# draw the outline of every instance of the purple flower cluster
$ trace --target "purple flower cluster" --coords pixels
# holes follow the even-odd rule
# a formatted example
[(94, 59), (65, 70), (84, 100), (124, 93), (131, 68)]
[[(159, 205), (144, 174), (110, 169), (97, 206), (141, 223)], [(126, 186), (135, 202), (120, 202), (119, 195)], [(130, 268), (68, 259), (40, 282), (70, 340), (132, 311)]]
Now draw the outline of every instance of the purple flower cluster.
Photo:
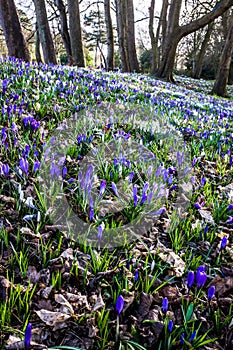
[(25, 127), (29, 127), (33, 132), (37, 130), (40, 126), (40, 121), (36, 121), (34, 117), (29, 115), (29, 116), (23, 118), (23, 123)]
[(201, 265), (201, 267), (200, 265), (196, 271), (196, 277), (193, 271), (189, 271), (187, 277), (187, 285), (189, 290), (190, 290), (195, 280), (195, 276), (196, 278), (197, 288), (199, 289), (203, 287), (206, 282), (207, 278), (206, 271), (205, 272), (205, 267)]

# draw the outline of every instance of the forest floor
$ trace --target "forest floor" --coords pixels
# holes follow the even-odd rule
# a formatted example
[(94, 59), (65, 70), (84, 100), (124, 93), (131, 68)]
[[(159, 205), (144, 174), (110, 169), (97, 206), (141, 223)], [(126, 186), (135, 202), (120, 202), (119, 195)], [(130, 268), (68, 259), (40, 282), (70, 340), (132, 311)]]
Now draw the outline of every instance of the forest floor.
[[(0, 62), (1, 106), (0, 121), (0, 349), (87, 349), (92, 350), (129, 349), (182, 349), (231, 350), (233, 346), (233, 318), (232, 314), (233, 278), (233, 180), (233, 101), (209, 95), (212, 83), (176, 76), (178, 84), (170, 84), (139, 74), (108, 73), (98, 70), (30, 64), (11, 58)], [(233, 89), (229, 86), (229, 95), (233, 96)]]

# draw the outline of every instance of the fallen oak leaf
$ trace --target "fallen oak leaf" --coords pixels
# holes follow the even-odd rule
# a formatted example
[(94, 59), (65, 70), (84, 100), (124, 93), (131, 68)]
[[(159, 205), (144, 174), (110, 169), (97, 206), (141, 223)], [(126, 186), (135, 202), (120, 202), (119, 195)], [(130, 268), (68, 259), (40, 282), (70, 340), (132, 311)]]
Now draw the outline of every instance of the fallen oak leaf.
[[(74, 314), (74, 311), (72, 306), (66, 299), (62, 294), (55, 294), (55, 296), (54, 297), (56, 302), (66, 307), (66, 309), (68, 309), (70, 314), (72, 314), (70, 315)], [(64, 313), (64, 308), (63, 311)]]
[(179, 277), (183, 276), (185, 269), (185, 262), (175, 253), (170, 249), (165, 247), (160, 241), (158, 241), (157, 248), (158, 252), (158, 256), (166, 263), (168, 264), (175, 273), (177, 277)]
[(42, 309), (38, 311), (35, 311), (38, 316), (41, 320), (42, 321), (49, 326), (53, 327), (53, 331), (54, 330), (67, 327), (65, 322), (72, 316), (70, 315), (59, 312), (56, 312), (50, 311), (43, 309)]
[(100, 309), (105, 306), (105, 304), (102, 297), (101, 293), (99, 293), (99, 295), (94, 306), (93, 307), (92, 311), (94, 312)]

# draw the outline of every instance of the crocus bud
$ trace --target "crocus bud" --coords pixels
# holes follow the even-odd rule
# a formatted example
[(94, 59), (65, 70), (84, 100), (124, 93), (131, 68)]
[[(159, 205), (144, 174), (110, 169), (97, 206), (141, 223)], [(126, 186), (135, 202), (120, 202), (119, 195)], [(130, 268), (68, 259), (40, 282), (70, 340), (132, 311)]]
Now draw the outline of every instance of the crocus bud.
[(207, 279), (207, 277), (204, 266), (199, 266), (199, 268), (197, 270), (196, 275), (197, 287), (199, 288), (203, 287)]
[(168, 324), (168, 330), (171, 334), (173, 327), (173, 322), (171, 319)]
[(31, 341), (32, 331), (32, 327), (31, 323), (28, 323), (28, 324), (25, 331), (24, 340), (24, 344), (25, 350), (29, 350)]
[(227, 238), (228, 237), (224, 236), (221, 241), (220, 248), (220, 249), (224, 249), (226, 247), (227, 243)]
[(116, 311), (118, 315), (119, 316), (123, 309), (124, 305), (124, 299), (122, 295), (119, 295), (116, 301)]
[(194, 282), (194, 273), (193, 271), (189, 271), (187, 277), (187, 284), (189, 290), (192, 286)]
[(166, 296), (164, 299), (163, 297), (162, 305), (162, 309), (164, 313), (165, 315), (168, 310), (168, 303), (169, 305), (168, 300)]
[(215, 286), (210, 286), (210, 288), (208, 290), (208, 297), (209, 301), (212, 299), (215, 293)]

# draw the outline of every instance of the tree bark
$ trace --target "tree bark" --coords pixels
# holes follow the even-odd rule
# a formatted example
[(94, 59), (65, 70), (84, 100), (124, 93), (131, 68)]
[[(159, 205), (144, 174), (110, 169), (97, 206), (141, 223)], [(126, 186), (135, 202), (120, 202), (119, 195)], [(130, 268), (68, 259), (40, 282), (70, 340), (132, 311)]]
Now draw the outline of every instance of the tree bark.
[(139, 72), (139, 64), (137, 58), (135, 40), (134, 17), (134, 13), (133, 0), (115, 0), (116, 7), (117, 27), (119, 47), (121, 63), (123, 72), (132, 72), (134, 71)]
[(127, 39), (128, 49), (128, 54), (130, 71), (133, 72), (139, 72), (140, 70), (138, 61), (137, 56), (135, 42), (135, 32), (134, 17), (134, 13), (133, 0), (127, 0), (127, 10), (126, 8), (127, 13), (128, 27), (127, 33), (128, 41)]
[(231, 85), (233, 84), (233, 55), (232, 53), (231, 60), (230, 69), (228, 79), (228, 84)]
[(193, 78), (198, 79), (200, 79), (203, 63), (204, 58), (206, 50), (213, 28), (213, 22), (211, 22), (208, 26), (203, 42), (202, 42), (200, 50), (198, 55), (196, 64), (193, 76)]
[(150, 37), (152, 54), (151, 59), (151, 73), (154, 74), (156, 69), (157, 69), (156, 59), (157, 53), (158, 49), (157, 51), (156, 39), (154, 33), (153, 27), (154, 23), (154, 16), (155, 0), (151, 0), (151, 3), (149, 9), (149, 33)]
[(158, 77), (165, 78), (167, 81), (174, 82), (173, 74), (173, 70), (175, 62), (176, 49), (179, 41), (179, 30), (180, 32), (179, 24), (179, 20), (182, 2), (182, 0), (172, 0), (170, 6), (167, 25), (162, 54), (162, 59), (157, 73)]
[(18, 16), (14, 0), (0, 0), (0, 22), (2, 27), (8, 50), (8, 55), (13, 56), (17, 58), (22, 59), (28, 62), (30, 61), (30, 56), (26, 41), (23, 34), (20, 22)]
[(230, 68), (233, 50), (233, 11), (232, 9), (230, 24), (224, 47), (222, 53), (215, 83), (213, 88), (212, 93), (223, 97), (227, 96), (227, 84)]
[(57, 62), (55, 50), (49, 26), (46, 9), (45, 2), (44, 0), (33, 0), (35, 7), (37, 21), (39, 33), (39, 37), (42, 48), (44, 61), (47, 64), (57, 64)]
[(43, 62), (42, 61), (40, 50), (40, 41), (38, 29), (38, 25), (36, 23), (36, 37), (35, 48), (35, 52), (36, 60), (38, 64)]
[(64, 46), (68, 60), (69, 64), (71, 65), (73, 64), (72, 59), (72, 53), (71, 48), (70, 37), (68, 29), (68, 25), (66, 11), (65, 6), (63, 0), (54, 0), (54, 3), (57, 7), (59, 12), (61, 27), (61, 34)]
[(70, 34), (71, 48), (72, 54), (73, 64), (78, 66), (81, 67), (85, 67), (84, 51), (83, 50), (82, 35), (80, 18), (79, 1), (80, 0), (68, 0), (67, 3), (68, 3), (69, 23)]
[(116, 0), (116, 8), (117, 28), (118, 38), (121, 64), (121, 68), (123, 72), (129, 72), (130, 70), (129, 64), (128, 62), (127, 49), (125, 31), (126, 33), (126, 25), (124, 19), (124, 12), (123, 1), (126, 1), (124, 0)]
[[(167, 19), (168, 0), (164, 0), (163, 2), (158, 25), (156, 32), (156, 36), (154, 37), (153, 29), (154, 15), (154, 9), (155, 1), (151, 0), (151, 6), (149, 9), (149, 32), (151, 40), (152, 52), (152, 53), (151, 74), (155, 74), (159, 64), (160, 60), (160, 53), (161, 49), (163, 52), (164, 44), (164, 40), (166, 31)], [(162, 42), (160, 48), (159, 47), (159, 39), (161, 27), (162, 27)]]
[(220, 16), (226, 11), (233, 5), (233, 0), (223, 0), (219, 1), (211, 11), (207, 14), (198, 19), (191, 22), (183, 26), (179, 26), (179, 22), (180, 8), (182, 0), (173, 0), (170, 6), (168, 22), (166, 34), (164, 44), (164, 48), (160, 65), (157, 72), (157, 76), (160, 78), (164, 78), (168, 81), (174, 82), (173, 74), (173, 70), (175, 61), (176, 51), (179, 41), (184, 37), (189, 34), (201, 28), (210, 23)]
[(107, 37), (107, 59), (106, 61), (107, 67), (106, 67), (108, 71), (110, 71), (114, 69), (114, 42), (113, 29), (111, 16), (110, 7), (110, 0), (104, 0), (105, 21), (106, 25)]

